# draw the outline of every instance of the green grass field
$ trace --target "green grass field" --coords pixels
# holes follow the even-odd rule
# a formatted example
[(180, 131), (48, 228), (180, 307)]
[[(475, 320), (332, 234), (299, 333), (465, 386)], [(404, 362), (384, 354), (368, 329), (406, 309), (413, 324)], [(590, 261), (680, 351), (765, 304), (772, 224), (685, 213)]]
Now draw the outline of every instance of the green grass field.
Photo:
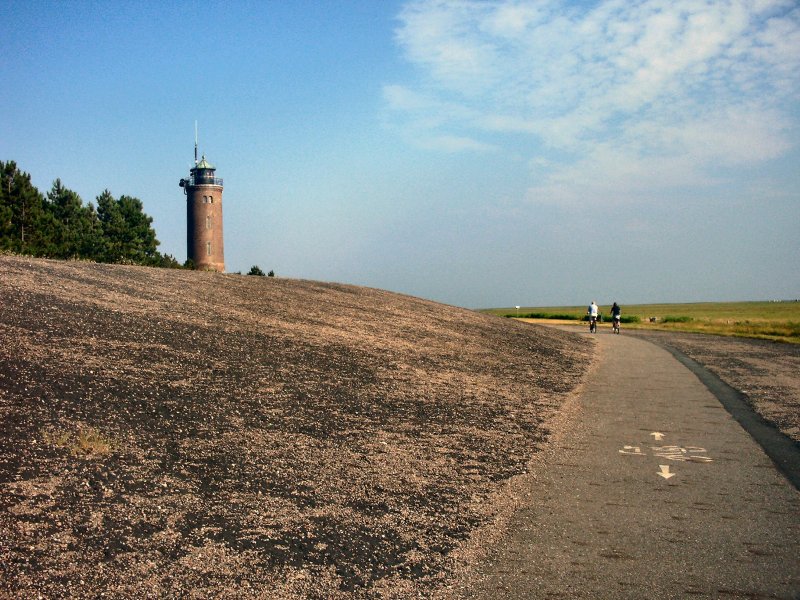
[[(800, 343), (800, 302), (795, 301), (773, 302), (731, 302), (674, 304), (621, 305), (624, 328), (652, 329), (708, 333), (720, 335), (760, 338), (792, 343)], [(485, 309), (480, 312), (509, 317), (571, 321), (580, 322), (586, 314), (586, 306), (570, 306), (566, 307), (530, 307)], [(600, 306), (605, 326), (610, 322), (610, 306)]]

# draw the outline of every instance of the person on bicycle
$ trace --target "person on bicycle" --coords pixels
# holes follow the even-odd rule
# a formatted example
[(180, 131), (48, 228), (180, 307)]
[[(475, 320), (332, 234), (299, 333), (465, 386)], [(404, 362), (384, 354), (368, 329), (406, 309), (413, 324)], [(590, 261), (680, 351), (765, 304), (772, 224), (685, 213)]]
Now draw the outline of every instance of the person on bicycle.
[(590, 327), (590, 332), (596, 332), (596, 325), (599, 313), (599, 309), (594, 300), (587, 309), (587, 314), (589, 315)]
[(619, 328), (621, 317), (621, 309), (615, 301), (611, 309), (612, 323), (613, 331), (619, 334)]

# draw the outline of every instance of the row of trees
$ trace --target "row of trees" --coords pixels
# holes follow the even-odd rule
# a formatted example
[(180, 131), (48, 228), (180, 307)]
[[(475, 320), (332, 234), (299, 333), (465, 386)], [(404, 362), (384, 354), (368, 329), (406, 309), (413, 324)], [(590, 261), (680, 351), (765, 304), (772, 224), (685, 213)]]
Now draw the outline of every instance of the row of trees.
[[(265, 273), (263, 271), (258, 265), (253, 265), (247, 275), (254, 276), (265, 276)], [(266, 275), (266, 276), (271, 277), (275, 277), (274, 271), (270, 270)]]
[(157, 252), (159, 243), (152, 225), (152, 218), (144, 212), (142, 202), (137, 198), (123, 195), (116, 200), (107, 189), (96, 198), (97, 206), (90, 203), (85, 205), (79, 195), (66, 188), (58, 178), (45, 196), (31, 182), (30, 175), (19, 170), (14, 161), (0, 162), (0, 251), (43, 257), (67, 259), (84, 259), (99, 262), (136, 264), (169, 267), (181, 267), (174, 257)]

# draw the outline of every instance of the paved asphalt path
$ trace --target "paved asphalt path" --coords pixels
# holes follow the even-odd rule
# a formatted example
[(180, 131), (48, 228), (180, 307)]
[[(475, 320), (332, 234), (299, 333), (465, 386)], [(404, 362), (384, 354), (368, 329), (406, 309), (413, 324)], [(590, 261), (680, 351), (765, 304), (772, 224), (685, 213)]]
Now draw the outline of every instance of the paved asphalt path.
[(800, 598), (800, 494), (702, 382), (667, 351), (642, 339), (601, 329), (594, 337), (598, 343), (596, 366), (580, 398), (581, 406), (575, 425), (557, 441), (554, 455), (537, 469), (537, 478), (525, 493), (524, 505), (512, 519), (509, 534), (478, 569), (481, 578), (466, 594), (466, 598), (541, 599), (557, 598), (628, 599), (711, 598)]

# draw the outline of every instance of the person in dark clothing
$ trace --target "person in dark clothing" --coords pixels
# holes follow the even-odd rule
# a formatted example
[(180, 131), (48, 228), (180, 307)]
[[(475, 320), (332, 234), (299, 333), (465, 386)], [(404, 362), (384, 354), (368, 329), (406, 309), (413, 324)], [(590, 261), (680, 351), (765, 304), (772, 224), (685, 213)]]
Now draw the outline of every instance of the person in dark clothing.
[(612, 332), (619, 334), (620, 330), (621, 309), (615, 301), (611, 309), (612, 323)]

